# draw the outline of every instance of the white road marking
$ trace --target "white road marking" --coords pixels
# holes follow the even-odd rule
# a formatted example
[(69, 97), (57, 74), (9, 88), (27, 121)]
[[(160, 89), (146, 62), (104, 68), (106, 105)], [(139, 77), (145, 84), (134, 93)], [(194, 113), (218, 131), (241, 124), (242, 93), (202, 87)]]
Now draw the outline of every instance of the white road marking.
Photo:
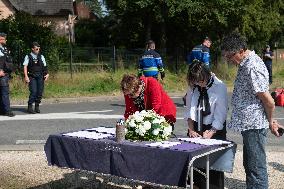
[(123, 118), (123, 115), (117, 115), (111, 114), (113, 115), (101, 114), (95, 114), (97, 113), (101, 113), (110, 112), (114, 110), (103, 110), (101, 111), (93, 111), (77, 112), (57, 113), (37, 114), (32, 114), (16, 115), (15, 117), (11, 117), (1, 116), (0, 122), (1, 121), (7, 121), (26, 120), (46, 120), (73, 119), (119, 119)]
[[(16, 115), (15, 117), (11, 117), (1, 116), (0, 122), (2, 121), (6, 121), (25, 120), (51, 120), (70, 119), (123, 119), (123, 115), (109, 114), (111, 115), (103, 114), (99, 114), (102, 113), (111, 112), (114, 110), (102, 110), (100, 111), (90, 111), (76, 112), (52, 113), (42, 114), (44, 113), (38, 114), (30, 114)], [(175, 119), (180, 120), (184, 120), (184, 118), (182, 117), (178, 117)], [(284, 118), (275, 118), (273, 119), (280, 120), (284, 120)]]
[(45, 144), (46, 142), (46, 140), (18, 140), (17, 139), (16, 144)]
[(182, 99), (182, 96), (173, 96), (169, 98), (176, 99)]

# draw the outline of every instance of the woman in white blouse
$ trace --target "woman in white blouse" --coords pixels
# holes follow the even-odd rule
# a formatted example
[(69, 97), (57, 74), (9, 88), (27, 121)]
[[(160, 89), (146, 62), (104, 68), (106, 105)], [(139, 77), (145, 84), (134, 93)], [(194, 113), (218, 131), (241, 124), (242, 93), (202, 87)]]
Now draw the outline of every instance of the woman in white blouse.
[[(227, 115), (228, 108), (228, 104), (227, 89), (226, 85), (220, 80), (201, 62), (195, 61), (189, 68), (187, 76), (187, 80), (190, 86), (186, 97), (186, 103), (185, 120), (187, 120), (188, 126), (188, 133), (189, 137), (217, 138), (221, 139), (225, 139), (226, 132), (224, 127)], [(202, 108), (202, 115), (203, 119), (202, 130), (198, 129), (198, 119), (200, 116), (200, 112), (198, 107)]]
[[(188, 125), (188, 137), (198, 137), (220, 139), (226, 140), (226, 128), (225, 124), (227, 115), (228, 108), (228, 104), (227, 89), (226, 85), (220, 80), (207, 68), (205, 64), (199, 61), (195, 61), (194, 63), (190, 65), (187, 76), (187, 80), (189, 85), (189, 89), (187, 93), (186, 100), (186, 104), (185, 119)], [(217, 171), (210, 171), (210, 189), (219, 188), (217, 189), (224, 188), (224, 173)], [(194, 181), (199, 188), (203, 188), (205, 182), (205, 178), (197, 176), (200, 174), (196, 174)]]

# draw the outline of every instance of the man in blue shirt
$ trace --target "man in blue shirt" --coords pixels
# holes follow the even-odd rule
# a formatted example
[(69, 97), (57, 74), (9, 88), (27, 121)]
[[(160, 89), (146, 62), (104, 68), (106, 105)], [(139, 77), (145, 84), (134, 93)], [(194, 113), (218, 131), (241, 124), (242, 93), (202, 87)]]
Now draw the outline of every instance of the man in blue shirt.
[(151, 40), (149, 40), (146, 44), (146, 50), (139, 60), (139, 63), (138, 76), (142, 76), (143, 75), (146, 77), (153, 77), (157, 79), (158, 79), (158, 74), (160, 71), (161, 77), (162, 80), (165, 76), (165, 74), (161, 57), (155, 50), (155, 42)]
[(266, 49), (263, 52), (263, 60), (268, 71), (269, 75), (269, 84), (272, 84), (272, 60), (274, 57), (273, 51), (270, 50), (270, 46), (268, 45), (266, 45)]
[(209, 37), (205, 37), (203, 43), (194, 47), (190, 53), (188, 54), (187, 59), (187, 63), (190, 64), (196, 59), (204, 63), (209, 67), (210, 67), (210, 51), (209, 49), (212, 43), (211, 39)]

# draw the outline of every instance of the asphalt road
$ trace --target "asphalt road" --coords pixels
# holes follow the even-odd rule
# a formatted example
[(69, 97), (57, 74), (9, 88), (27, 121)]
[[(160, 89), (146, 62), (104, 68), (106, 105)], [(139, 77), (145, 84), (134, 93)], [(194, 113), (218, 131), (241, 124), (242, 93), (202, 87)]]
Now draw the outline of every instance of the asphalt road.
[[(46, 101), (41, 105), (41, 114), (26, 114), (26, 105), (12, 105), (12, 109), (16, 114), (16, 116), (12, 118), (0, 116), (0, 150), (25, 150), (42, 149), (46, 139), (50, 134), (54, 134), (80, 130), (81, 129), (103, 126), (109, 127), (114, 126), (117, 120), (122, 117), (125, 108), (123, 99), (119, 97), (102, 97), (98, 98), (85, 99), (81, 98), (77, 99), (70, 99), (63, 103), (50, 103)], [(184, 108), (182, 103), (181, 96), (171, 96), (177, 106), (177, 122), (175, 128), (175, 133), (181, 135), (186, 134), (187, 127), (183, 119)], [(269, 133), (268, 142), (268, 149), (275, 151), (279, 150), (284, 151), (284, 137), (277, 138), (270, 134)], [(276, 107), (275, 116), (282, 125), (284, 125), (284, 107)], [(228, 139), (234, 141), (241, 146), (242, 143), (240, 134), (229, 131), (227, 135)]]

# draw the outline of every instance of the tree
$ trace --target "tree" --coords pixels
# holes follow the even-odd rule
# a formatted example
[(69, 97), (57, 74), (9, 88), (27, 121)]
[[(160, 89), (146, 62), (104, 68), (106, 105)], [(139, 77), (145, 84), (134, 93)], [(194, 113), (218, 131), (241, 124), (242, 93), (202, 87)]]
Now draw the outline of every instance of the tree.
[(8, 43), (7, 45), (10, 49), (15, 63), (19, 69), (21, 69), (21, 65), (23, 61), (25, 54), (29, 53), (31, 49), (31, 42), (36, 41), (40, 43), (43, 48), (42, 49), (45, 56), (47, 60), (49, 68), (54, 71), (58, 70), (59, 66), (58, 62), (59, 58), (58, 52), (59, 46), (59, 41), (64, 41), (64, 40), (56, 36), (52, 30), (51, 26), (47, 26), (41, 25), (40, 21), (29, 14), (24, 12), (17, 12), (16, 14), (5, 19), (0, 21), (0, 27), (1, 31), (8, 34)]

